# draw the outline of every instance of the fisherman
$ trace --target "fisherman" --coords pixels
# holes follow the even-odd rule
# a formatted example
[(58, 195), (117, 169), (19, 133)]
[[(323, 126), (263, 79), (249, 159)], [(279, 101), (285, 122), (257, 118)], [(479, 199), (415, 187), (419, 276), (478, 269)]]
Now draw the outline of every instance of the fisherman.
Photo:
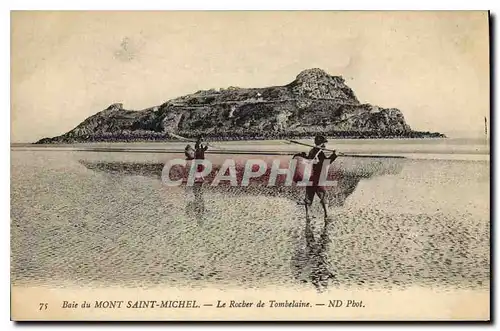
[(203, 137), (200, 135), (197, 140), (195, 146), (195, 159), (205, 159), (205, 151), (207, 151), (208, 147), (207, 145), (203, 145)]
[[(200, 135), (197, 140), (195, 144), (195, 153), (194, 158), (196, 163), (197, 160), (204, 160), (205, 158), (205, 152), (207, 151), (208, 147), (207, 145), (203, 145), (203, 137)], [(195, 181), (203, 181), (204, 179), (202, 175), (201, 177), (201, 173), (204, 169), (204, 168), (203, 164), (197, 163), (197, 170), (196, 174)]]
[(188, 144), (185, 149), (185, 152), (186, 160), (193, 160), (195, 157), (195, 151), (191, 145), (189, 144)]
[(335, 149), (328, 159), (322, 149), (325, 149), (325, 145), (328, 141), (324, 136), (319, 135), (314, 138), (315, 147), (314, 147), (308, 152), (307, 159), (312, 160), (312, 168), (310, 180), (313, 184), (306, 186), (306, 194), (304, 202), (299, 203), (305, 205), (307, 219), (309, 217), (308, 210), (312, 204), (315, 195), (317, 195), (323, 208), (325, 220), (328, 216), (326, 202), (326, 188), (320, 185), (319, 181), (323, 167), (325, 162), (332, 163), (338, 156)]

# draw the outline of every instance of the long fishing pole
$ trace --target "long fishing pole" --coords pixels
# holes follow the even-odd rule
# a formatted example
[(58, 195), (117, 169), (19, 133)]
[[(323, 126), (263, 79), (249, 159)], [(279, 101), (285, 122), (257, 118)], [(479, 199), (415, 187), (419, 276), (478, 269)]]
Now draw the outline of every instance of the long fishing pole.
[[(315, 146), (310, 144), (304, 143), (299, 142), (294, 140), (288, 140), (289, 143), (297, 144), (310, 147), (317, 147)], [(336, 152), (339, 156), (342, 155), (338, 153), (334, 150), (328, 149), (329, 148), (320, 147), (322, 150), (332, 152)]]
[[(177, 139), (188, 142), (192, 142), (196, 143), (198, 141), (196, 140), (187, 138), (170, 132), (168, 134)], [(219, 150), (226, 150), (223, 148), (221, 148), (213, 145), (207, 142), (206, 141), (206, 145)]]
[[(388, 158), (405, 158), (402, 156), (397, 156), (367, 155), (349, 154), (338, 152), (335, 150), (330, 149), (322, 147), (320, 147), (322, 150), (330, 152), (334, 152), (340, 157), (367, 157)], [(310, 147), (318, 147), (313, 145), (305, 143), (300, 142), (295, 140), (287, 140), (286, 143), (291, 143), (305, 146)]]

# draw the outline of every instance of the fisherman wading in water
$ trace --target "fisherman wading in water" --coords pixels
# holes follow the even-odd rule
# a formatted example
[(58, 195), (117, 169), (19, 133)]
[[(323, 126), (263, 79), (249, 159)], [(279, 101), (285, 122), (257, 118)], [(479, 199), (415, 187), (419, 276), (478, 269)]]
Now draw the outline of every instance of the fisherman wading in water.
[(338, 157), (335, 151), (327, 158), (323, 150), (328, 140), (323, 136), (319, 135), (314, 138), (315, 147), (311, 149), (306, 158), (312, 161), (312, 168), (310, 180), (312, 184), (306, 187), (306, 195), (304, 201), (298, 203), (305, 205), (306, 214), (306, 218), (309, 218), (309, 208), (312, 204), (315, 194), (319, 197), (324, 213), (324, 217), (328, 218), (326, 202), (326, 188), (320, 185), (319, 181), (320, 179), (322, 170), (325, 162), (331, 163)]
[(197, 140), (195, 144), (195, 159), (205, 159), (205, 151), (207, 151), (208, 147), (207, 145), (203, 145), (202, 143), (203, 141), (203, 137), (200, 135)]
[(185, 149), (184, 153), (186, 157), (186, 160), (193, 160), (195, 157), (195, 151), (191, 145), (189, 144), (188, 144)]
[(198, 180), (202, 181), (205, 179), (201, 176), (201, 172), (205, 169), (204, 168), (203, 164), (198, 163), (197, 160), (204, 160), (205, 158), (205, 153), (208, 149), (208, 146), (202, 144), (204, 138), (200, 135), (197, 140), (195, 144), (194, 151), (194, 157), (198, 172), (197, 171), (195, 181)]

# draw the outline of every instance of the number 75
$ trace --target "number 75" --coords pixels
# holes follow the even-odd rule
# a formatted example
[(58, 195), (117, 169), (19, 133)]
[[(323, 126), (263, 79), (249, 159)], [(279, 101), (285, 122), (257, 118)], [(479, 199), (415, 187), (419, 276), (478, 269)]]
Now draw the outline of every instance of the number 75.
[(40, 304), (39, 310), (46, 310), (48, 307), (48, 303), (39, 303), (39, 306)]

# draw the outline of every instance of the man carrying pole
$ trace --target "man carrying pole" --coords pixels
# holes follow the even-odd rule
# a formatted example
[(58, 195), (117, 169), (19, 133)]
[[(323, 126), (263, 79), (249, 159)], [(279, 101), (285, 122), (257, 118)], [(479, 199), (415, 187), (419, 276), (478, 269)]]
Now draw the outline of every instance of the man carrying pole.
[(195, 181), (200, 180), (198, 181), (203, 181), (204, 179), (201, 174), (204, 169), (203, 163), (197, 160), (204, 160), (205, 158), (205, 153), (208, 149), (208, 146), (202, 144), (204, 138), (200, 135), (197, 140), (195, 144), (195, 152), (194, 161), (197, 167), (197, 169)]
[(323, 135), (317, 135), (314, 140), (315, 147), (310, 150), (306, 158), (312, 161), (311, 184), (306, 187), (306, 192), (304, 202), (300, 202), (300, 204), (304, 204), (306, 212), (306, 218), (309, 218), (309, 208), (312, 204), (315, 194), (319, 197), (324, 213), (324, 218), (328, 217), (326, 202), (326, 188), (320, 185), (320, 179), (322, 170), (325, 162), (332, 163), (338, 156), (335, 151), (327, 158), (323, 150), (325, 149), (325, 145), (328, 141)]

